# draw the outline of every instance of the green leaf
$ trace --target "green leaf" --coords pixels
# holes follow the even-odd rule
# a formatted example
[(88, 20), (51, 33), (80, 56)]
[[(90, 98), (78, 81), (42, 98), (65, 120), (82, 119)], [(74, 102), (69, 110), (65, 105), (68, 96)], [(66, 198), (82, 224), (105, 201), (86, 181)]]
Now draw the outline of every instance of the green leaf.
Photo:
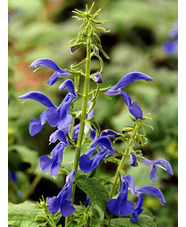
[(112, 215), (109, 211), (107, 207), (107, 204), (109, 200), (109, 196), (108, 193), (105, 188), (98, 179), (94, 178), (89, 178), (85, 175), (79, 175), (81, 176), (77, 177), (76, 181), (75, 181), (78, 187), (88, 195), (92, 203), (97, 204), (109, 219)]
[(72, 221), (68, 223), (66, 227), (82, 227), (76, 223), (78, 222)]
[(150, 216), (146, 216), (140, 215), (136, 223), (134, 223), (129, 219), (131, 218), (118, 218), (112, 219), (110, 223), (110, 227), (117, 227), (115, 226), (120, 227), (157, 227), (156, 223), (154, 221)]
[[(43, 226), (44, 223), (42, 223), (41, 220), (39, 222), (35, 220), (35, 215), (36, 217), (43, 216), (44, 219), (44, 213), (38, 210), (38, 208), (37, 204), (29, 201), (26, 201), (26, 202), (19, 204), (8, 203), (8, 225), (11, 225), (15, 227), (23, 227), (27, 226), (32, 227), (36, 227)], [(43, 219), (44, 222), (47, 221)]]

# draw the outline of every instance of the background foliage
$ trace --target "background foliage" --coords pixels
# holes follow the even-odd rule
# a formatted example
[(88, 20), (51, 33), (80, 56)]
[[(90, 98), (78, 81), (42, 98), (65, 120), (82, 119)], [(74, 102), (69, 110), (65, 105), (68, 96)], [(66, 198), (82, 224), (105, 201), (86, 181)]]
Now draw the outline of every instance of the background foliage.
[[(172, 164), (174, 176), (170, 178), (163, 170), (159, 168), (157, 185), (165, 196), (167, 204), (160, 209), (159, 201), (147, 195), (144, 200), (144, 206), (152, 211), (153, 215), (157, 218), (156, 222), (158, 227), (167, 226), (177, 226), (177, 149), (178, 145), (177, 118), (177, 54), (168, 56), (162, 51), (162, 43), (168, 38), (167, 33), (172, 27), (172, 23), (177, 20), (177, 1), (147, 0), (95, 0), (97, 8), (102, 8), (101, 18), (108, 19), (106, 26), (111, 32), (100, 36), (104, 49), (110, 57), (110, 61), (105, 59), (104, 68), (102, 75), (105, 86), (114, 84), (125, 74), (132, 71), (140, 71), (154, 78), (152, 84), (146, 84), (136, 81), (132, 86), (126, 87), (126, 92), (132, 93), (132, 99), (137, 100), (144, 113), (150, 112), (153, 120), (149, 123), (155, 128), (147, 131), (148, 144), (142, 148), (145, 156), (150, 159), (161, 157), (165, 158)], [(87, 1), (90, 5), (93, 1), (73, 0), (34, 0), (30, 1), (18, 0), (9, 0), (9, 11), (12, 15), (9, 25), (9, 130), (9, 152), (8, 156), (9, 172), (9, 201), (13, 203), (21, 203), (28, 199), (34, 201), (38, 201), (42, 194), (45, 197), (56, 195), (62, 188), (65, 179), (61, 175), (56, 180), (41, 172), (39, 165), (39, 157), (44, 154), (49, 154), (53, 146), (48, 144), (48, 137), (52, 132), (50, 126), (45, 124), (44, 128), (38, 135), (31, 137), (28, 131), (28, 124), (31, 118), (38, 118), (44, 108), (40, 104), (30, 101), (22, 104), (18, 96), (32, 90), (40, 91), (50, 96), (56, 105), (60, 103), (64, 93), (57, 91), (61, 80), (49, 88), (45, 83), (53, 72), (49, 69), (43, 69), (33, 73), (29, 66), (31, 62), (39, 58), (50, 58), (57, 62), (62, 68), (69, 68), (70, 64), (78, 62), (85, 56), (85, 50), (79, 49), (72, 55), (68, 46), (71, 39), (76, 36), (79, 29), (79, 23), (71, 18), (73, 8), (83, 9)], [(121, 97), (116, 96), (111, 99), (100, 98), (95, 109), (95, 118), (100, 123), (101, 129), (111, 128), (120, 131), (124, 125), (131, 124), (127, 108)], [(149, 167), (140, 165), (137, 172), (131, 167), (129, 171), (133, 176), (135, 185), (140, 186), (151, 184), (148, 178)], [(114, 175), (116, 165), (108, 163), (101, 168), (97, 175), (110, 177)], [(64, 163), (74, 159), (74, 150), (68, 149), (64, 154)], [(85, 200), (84, 195), (78, 192), (77, 199)], [(97, 60), (92, 65), (92, 70), (97, 69)], [(118, 148), (124, 149), (122, 144), (117, 143)]]

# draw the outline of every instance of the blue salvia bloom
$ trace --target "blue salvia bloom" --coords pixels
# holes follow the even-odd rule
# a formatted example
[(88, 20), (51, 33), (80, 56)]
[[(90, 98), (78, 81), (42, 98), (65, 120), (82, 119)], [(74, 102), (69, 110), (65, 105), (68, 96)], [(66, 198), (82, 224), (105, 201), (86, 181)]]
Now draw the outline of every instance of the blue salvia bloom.
[(72, 101), (77, 98), (77, 94), (74, 91), (74, 86), (72, 81), (71, 80), (67, 80), (59, 86), (62, 91), (65, 88), (67, 88), (69, 92), (65, 97), (59, 106), (57, 108), (47, 96), (40, 92), (32, 91), (34, 92), (29, 92), (19, 97), (21, 99), (31, 99), (39, 102), (48, 108), (40, 115), (40, 120), (34, 119), (31, 120), (29, 124), (29, 131), (31, 136), (33, 136), (40, 132), (43, 126), (46, 122), (47, 121), (52, 127), (56, 127), (57, 126), (59, 130), (66, 130), (71, 122), (73, 117), (69, 114), (68, 114), (70, 106)]
[(104, 137), (116, 139), (117, 138), (121, 136), (116, 132), (114, 130), (108, 129), (106, 129), (102, 131), (100, 135), (101, 137), (105, 136)]
[(35, 69), (39, 66), (44, 67), (42, 66), (51, 68), (55, 71), (49, 79), (47, 83), (48, 85), (52, 85), (57, 81), (59, 77), (62, 78), (63, 78), (67, 77), (71, 75), (71, 73), (69, 73), (69, 72), (65, 70), (60, 68), (53, 60), (46, 58), (40, 58), (42, 59), (35, 60), (35, 61), (31, 63), (30, 67)]
[(158, 158), (158, 159), (152, 161), (144, 158), (139, 158), (142, 162), (148, 166), (151, 166), (150, 174), (149, 175), (150, 179), (154, 180), (153, 181), (154, 184), (156, 181), (157, 170), (157, 166), (161, 167), (162, 169), (163, 167), (162, 168), (163, 165), (165, 169), (169, 174), (171, 177), (173, 174), (172, 168), (169, 162), (166, 160), (162, 158)]
[(137, 197), (138, 195), (138, 200), (133, 213), (133, 217), (131, 219), (132, 222), (136, 222), (138, 218), (138, 216), (142, 213), (143, 209), (142, 210), (143, 202), (143, 194), (148, 194), (157, 197), (164, 206), (165, 202), (166, 204), (165, 199), (162, 193), (157, 187), (153, 186), (135, 187), (134, 184), (133, 179), (131, 175), (125, 175), (122, 177), (122, 181), (127, 183), (129, 184), (131, 193), (136, 195)]
[[(83, 155), (79, 158), (79, 163), (80, 169), (86, 173), (87, 173), (93, 170), (94, 169), (96, 169), (102, 160), (102, 159), (108, 155), (112, 155), (116, 153), (115, 149), (113, 148), (112, 148), (110, 140), (106, 137), (100, 137), (93, 141), (92, 141), (91, 145), (91, 149), (90, 149)], [(94, 155), (92, 159), (90, 157), (98, 150), (94, 147), (98, 145), (101, 150), (102, 151), (100, 151)]]
[(131, 99), (131, 98), (125, 91), (121, 90), (121, 92), (122, 96), (128, 107), (129, 111), (135, 118), (135, 119), (139, 119), (137, 118), (141, 119), (143, 117), (143, 113), (141, 109), (137, 104), (137, 102), (133, 102), (132, 104)]
[(145, 74), (144, 74), (140, 72), (132, 72), (130, 73), (129, 73), (122, 77), (119, 81), (115, 86), (109, 88), (104, 94), (111, 96), (113, 96), (121, 94), (121, 89), (125, 87), (129, 84), (135, 81), (140, 80), (152, 81), (154, 79), (150, 77)]
[(120, 214), (122, 216), (126, 216), (130, 214), (134, 211), (134, 204), (130, 201), (127, 200), (128, 194), (128, 183), (126, 182), (122, 182), (119, 194), (118, 195), (117, 199), (112, 199), (108, 201), (108, 208), (110, 212), (117, 216)]
[(134, 168), (137, 164), (137, 157), (135, 153), (134, 152), (130, 152), (130, 166), (134, 166)]
[(50, 170), (50, 175), (53, 177), (57, 175), (59, 173), (60, 169), (60, 163), (62, 163), (63, 157), (63, 151), (65, 147), (69, 146), (69, 143), (66, 138), (64, 131), (60, 130), (56, 130), (55, 132), (50, 135), (49, 142), (51, 143), (55, 143), (58, 139), (59, 141), (59, 142), (54, 148), (51, 153), (51, 157), (53, 158), (49, 158), (48, 156), (43, 155), (40, 157), (40, 161), (39, 161), (42, 172), (48, 172), (46, 171)]
[(131, 72), (122, 77), (116, 85), (108, 89), (105, 93), (106, 95), (113, 96), (119, 95), (121, 94), (129, 109), (129, 112), (137, 119), (139, 118), (140, 120), (143, 116), (143, 113), (141, 109), (137, 104), (137, 102), (131, 102), (131, 97), (121, 88), (123, 88), (129, 84), (135, 81), (140, 80), (152, 81), (154, 79), (140, 72)]
[(93, 77), (96, 83), (102, 83), (102, 79), (101, 74), (99, 71), (98, 73), (94, 74)]
[(168, 32), (169, 39), (164, 42), (162, 46), (163, 51), (168, 55), (171, 55), (177, 53), (178, 49), (178, 22), (175, 22), (173, 25), (173, 29)]
[(75, 210), (75, 209), (71, 202), (72, 198), (72, 186), (74, 181), (74, 177), (75, 171), (73, 170), (66, 178), (66, 182), (64, 186), (60, 192), (56, 198), (56, 196), (52, 197), (48, 197), (47, 202), (47, 207), (51, 214), (56, 214), (60, 208), (60, 211), (63, 217), (71, 216)]

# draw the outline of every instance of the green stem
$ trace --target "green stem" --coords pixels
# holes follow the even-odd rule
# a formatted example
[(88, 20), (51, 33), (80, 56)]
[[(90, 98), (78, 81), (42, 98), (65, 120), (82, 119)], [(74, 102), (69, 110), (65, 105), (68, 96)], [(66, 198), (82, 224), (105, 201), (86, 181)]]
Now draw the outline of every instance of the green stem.
[(133, 131), (132, 135), (129, 142), (124, 154), (121, 160), (119, 165), (118, 166), (115, 176), (114, 180), (110, 193), (110, 198), (112, 198), (114, 194), (117, 184), (120, 172), (123, 169), (124, 165), (124, 164), (129, 152), (129, 150), (133, 142), (133, 141), (135, 138), (138, 128), (138, 123), (137, 121), (136, 126)]
[[(83, 98), (82, 109), (81, 117), (80, 122), (80, 127), (77, 144), (75, 154), (74, 165), (73, 169), (75, 170), (75, 174), (74, 178), (76, 179), (78, 167), (79, 159), (81, 151), (83, 138), (84, 133), (84, 129), (86, 117), (86, 112), (88, 99), (89, 87), (90, 72), (90, 68), (91, 56), (90, 57), (91, 51), (90, 38), (88, 35), (87, 40), (87, 53), (86, 70), (84, 86)], [(72, 203), (74, 203), (75, 191), (76, 186), (77, 185), (73, 184), (72, 191)], [(65, 222), (65, 226), (69, 221), (69, 217), (66, 217)]]

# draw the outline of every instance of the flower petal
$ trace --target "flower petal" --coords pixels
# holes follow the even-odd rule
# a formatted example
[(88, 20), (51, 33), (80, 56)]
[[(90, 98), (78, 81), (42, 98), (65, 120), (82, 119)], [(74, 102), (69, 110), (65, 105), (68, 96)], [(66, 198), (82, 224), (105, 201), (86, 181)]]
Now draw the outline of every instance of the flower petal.
[(134, 166), (134, 168), (137, 164), (137, 158), (135, 153), (134, 152), (130, 152), (130, 166)]
[(68, 114), (64, 117), (66, 118), (61, 119), (61, 120), (57, 126), (59, 130), (64, 130), (68, 128), (72, 120), (72, 115), (70, 114)]
[(61, 72), (61, 70), (57, 64), (52, 60), (47, 58), (40, 58), (42, 59), (35, 60), (35, 61), (31, 63), (30, 67), (32, 68), (36, 68), (40, 65), (46, 66), (51, 68), (55, 71), (57, 71)]
[(130, 73), (129, 73), (122, 77), (122, 79), (114, 86), (108, 89), (105, 93), (107, 95), (116, 95), (121, 94), (121, 90), (120, 89), (137, 80), (142, 80), (151, 81), (154, 79), (152, 78), (147, 75), (140, 72), (132, 72)]
[(92, 142), (90, 145), (92, 147), (94, 147), (98, 145), (99, 147), (99, 145), (103, 146), (109, 150), (111, 154), (115, 154), (116, 152), (114, 148), (112, 148), (111, 143), (109, 139), (107, 137), (103, 136), (104, 137), (100, 137), (93, 141)]
[(71, 216), (75, 210), (75, 209), (71, 202), (69, 201), (64, 200), (60, 205), (60, 207), (61, 213), (63, 217)]
[(152, 165), (151, 170), (149, 176), (152, 181), (153, 179), (153, 183), (157, 182), (156, 181), (157, 170), (156, 165)]
[(52, 162), (53, 162), (52, 159), (51, 159), (48, 157), (44, 155), (42, 156), (41, 156), (39, 161), (41, 170), (43, 171), (41, 172), (47, 172), (50, 168), (51, 170)]
[(123, 181), (129, 184), (130, 186), (130, 190), (132, 194), (135, 194), (135, 188), (132, 176), (130, 175), (125, 176), (127, 175), (123, 175), (122, 180)]
[(80, 169), (86, 173), (90, 172), (91, 170), (90, 169), (92, 164), (92, 160), (88, 157), (89, 156), (85, 154), (83, 155), (79, 158), (79, 165)]
[(58, 79), (58, 75), (59, 76), (57, 71), (55, 71), (52, 75), (47, 82), (47, 85), (51, 85), (50, 86), (54, 84)]
[(47, 207), (51, 214), (56, 214), (58, 212), (60, 205), (60, 199), (59, 198), (54, 196), (55, 197), (48, 197), (47, 202)]
[(29, 124), (29, 132), (31, 136), (33, 136), (40, 132), (42, 129), (42, 127), (41, 122), (36, 119), (31, 119), (30, 123)]
[(60, 86), (59, 89), (61, 91), (65, 89), (65, 87), (68, 91), (70, 93), (76, 98), (77, 98), (77, 94), (75, 92), (73, 81), (70, 79), (65, 80)]
[(56, 127), (60, 119), (60, 115), (58, 110), (57, 112), (57, 108), (51, 107), (46, 110), (46, 115), (48, 123), (53, 127)]
[(56, 161), (58, 160), (54, 160), (51, 167), (50, 174), (53, 178), (55, 176), (59, 173), (60, 169), (60, 164)]
[(130, 214), (134, 211), (134, 204), (130, 201), (124, 201), (126, 200), (122, 201), (120, 208), (120, 215), (122, 216), (126, 216)]
[(66, 178), (66, 183), (71, 184), (73, 184), (74, 180), (75, 170), (72, 170), (71, 173), (68, 174)]
[(66, 138), (65, 133), (61, 130), (56, 130), (55, 132), (50, 135), (49, 140), (50, 143), (54, 143), (58, 140), (64, 144), (66, 147), (67, 145), (68, 147), (69, 143)]
[(96, 83), (102, 83), (102, 79), (101, 74), (99, 71), (98, 73), (94, 74), (93, 77)]
[(133, 102), (131, 106), (129, 106), (129, 112), (137, 119), (141, 119), (143, 117), (143, 113), (141, 109), (137, 104), (137, 102)]
[(114, 131), (109, 129), (106, 129), (102, 131), (100, 136), (102, 137), (113, 138), (115, 139), (116, 138), (120, 137), (120, 135), (118, 135), (118, 133)]
[(121, 94), (125, 102), (128, 106), (131, 106), (131, 97), (127, 94), (129, 93), (127, 93), (121, 89)]
[(110, 212), (116, 216), (120, 215), (119, 214), (120, 208), (119, 203), (120, 205), (120, 201), (117, 199), (112, 199), (108, 201), (108, 205), (107, 205)]
[(32, 91), (34, 92), (29, 92), (21, 96), (18, 97), (21, 99), (32, 99), (39, 102), (45, 106), (48, 107), (54, 107), (55, 109), (55, 106), (47, 96), (40, 92)]
[(133, 216), (130, 220), (135, 223), (137, 222), (138, 217), (143, 211), (144, 210), (140, 208), (143, 206), (143, 194), (141, 193), (140, 192), (137, 203), (135, 207), (135, 209), (133, 213)]
[(153, 186), (145, 186), (143, 187), (135, 187), (135, 189), (136, 193), (140, 193), (153, 195), (154, 196), (158, 198), (163, 205), (166, 203), (165, 200), (165, 199), (162, 193), (157, 187)]

